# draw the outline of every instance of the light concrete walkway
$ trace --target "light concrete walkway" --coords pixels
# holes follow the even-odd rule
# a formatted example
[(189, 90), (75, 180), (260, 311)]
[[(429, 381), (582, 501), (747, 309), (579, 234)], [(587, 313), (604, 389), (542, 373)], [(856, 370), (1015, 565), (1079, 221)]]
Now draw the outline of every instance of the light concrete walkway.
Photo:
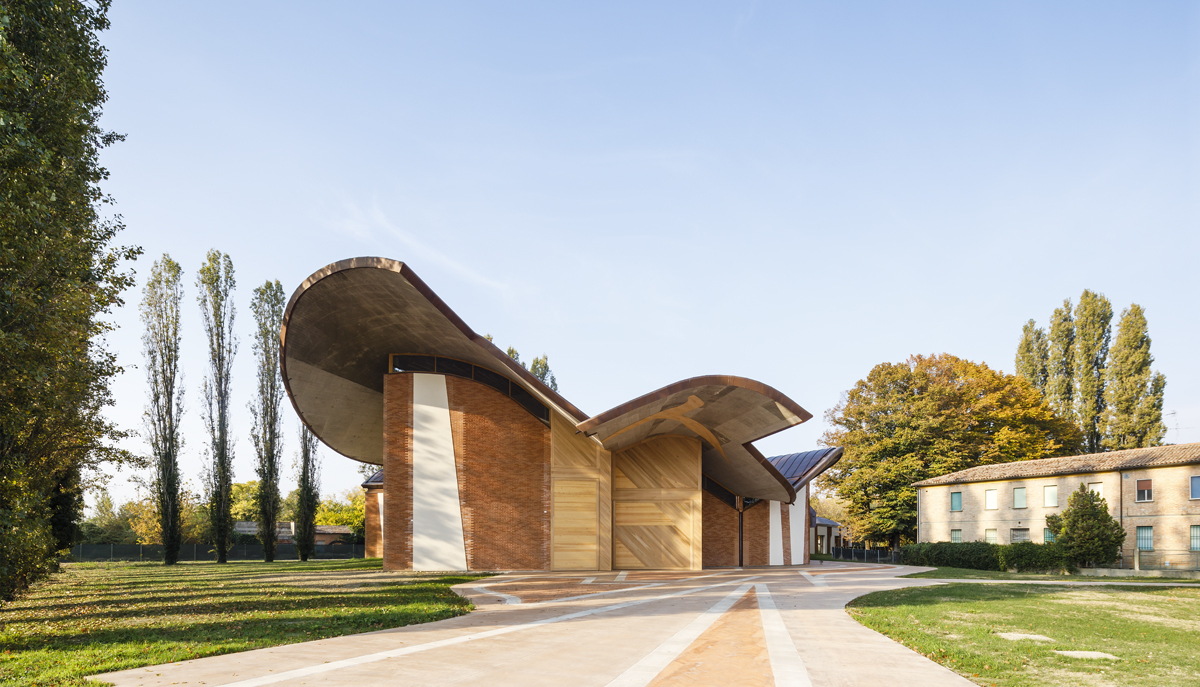
[(928, 568), (827, 563), (800, 567), (705, 571), (701, 573), (608, 573), (574, 574), (516, 573), (465, 585), (460, 592), (474, 599), (481, 610), (462, 617), (427, 624), (200, 659), (94, 676), (122, 687), (169, 685), (284, 686), (449, 685), (580, 686), (750, 685), (837, 686), (896, 684), (930, 687), (972, 685), (968, 680), (855, 622), (843, 610), (849, 600), (874, 591), (943, 583), (939, 580), (896, 578)]

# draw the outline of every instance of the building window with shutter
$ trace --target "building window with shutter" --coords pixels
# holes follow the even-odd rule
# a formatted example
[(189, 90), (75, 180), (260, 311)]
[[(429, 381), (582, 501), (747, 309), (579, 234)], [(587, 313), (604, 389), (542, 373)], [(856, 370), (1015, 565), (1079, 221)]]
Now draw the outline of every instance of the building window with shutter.
[(994, 510), (998, 509), (997, 490), (993, 489), (985, 490), (985, 509), (990, 510)]
[(1044, 507), (1058, 507), (1058, 485), (1046, 485), (1044, 488)]
[(985, 540), (987, 543), (996, 544), (997, 542), (997, 529), (985, 529)]
[(1029, 542), (1030, 540), (1029, 528), (1012, 528), (1010, 531), (1010, 543), (1025, 542)]
[(962, 511), (962, 496), (961, 492), (951, 492), (950, 497), (950, 510), (953, 512), (958, 512)]
[(1145, 502), (1153, 500), (1152, 479), (1138, 479), (1136, 482), (1136, 502)]
[(1026, 508), (1026, 488), (1022, 487), (1013, 488), (1013, 509), (1022, 509)]
[(1104, 496), (1103, 491), (1103, 483), (1088, 483), (1088, 490), (1096, 494), (1101, 498), (1105, 497)]
[[(951, 529), (951, 543), (962, 543), (962, 529)], [(1194, 532), (1200, 528), (1193, 528)]]
[(1190, 551), (1200, 551), (1200, 525), (1192, 525), (1190, 528)]
[(1136, 529), (1136, 543), (1138, 550), (1145, 551), (1153, 551), (1153, 526), (1138, 526)]
[(1200, 476), (1192, 476), (1190, 479), (1190, 499), (1200, 499)]
[(1048, 528), (1044, 528), (1044, 543), (1046, 544), (1055, 543), (1055, 538), (1052, 530)]

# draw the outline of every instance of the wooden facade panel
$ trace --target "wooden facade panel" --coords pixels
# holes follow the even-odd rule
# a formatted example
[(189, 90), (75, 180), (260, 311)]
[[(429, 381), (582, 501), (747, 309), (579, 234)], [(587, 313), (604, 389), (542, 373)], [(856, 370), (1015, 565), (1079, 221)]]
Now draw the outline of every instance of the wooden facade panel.
[(595, 480), (556, 480), (553, 485), (553, 495), (552, 506), (554, 514), (552, 553), (552, 568), (558, 570), (595, 570), (598, 564), (599, 534), (599, 482)]
[(613, 525), (613, 567), (620, 569), (698, 569), (702, 568), (701, 477), (701, 443), (693, 438), (669, 436), (658, 437), (613, 454)]

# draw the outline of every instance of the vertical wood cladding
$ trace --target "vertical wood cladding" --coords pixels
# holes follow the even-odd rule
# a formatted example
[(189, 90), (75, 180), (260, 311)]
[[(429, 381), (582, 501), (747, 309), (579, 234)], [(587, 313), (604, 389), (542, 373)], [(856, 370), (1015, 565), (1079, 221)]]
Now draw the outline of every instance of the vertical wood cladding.
[(738, 512), (707, 491), (702, 492), (702, 546), (703, 566), (708, 567), (736, 567), (738, 563), (737, 549), (738, 535)]
[(743, 534), (744, 566), (766, 566), (770, 564), (769, 557), (770, 529), (769, 518), (770, 514), (769, 501), (760, 501), (744, 511)]
[(457, 469), (468, 567), (473, 570), (517, 569), (542, 570), (549, 568), (550, 507), (550, 439), (547, 427), (508, 397), (487, 386), (462, 378), (447, 376), (446, 380)]
[(782, 537), (783, 565), (791, 565), (792, 561), (791, 554), (792, 554), (790, 536), (790, 508), (794, 507), (782, 502), (780, 505), (782, 528)]
[(407, 570), (412, 568), (412, 414), (413, 378), (411, 374), (389, 374), (384, 376), (384, 452), (383, 459), (385, 499), (384, 503), (383, 562), (384, 570)]
[(610, 570), (612, 566), (612, 456), (598, 442), (576, 432), (574, 423), (552, 411), (550, 436), (551, 448), (551, 476), (553, 495), (551, 510), (551, 570)]

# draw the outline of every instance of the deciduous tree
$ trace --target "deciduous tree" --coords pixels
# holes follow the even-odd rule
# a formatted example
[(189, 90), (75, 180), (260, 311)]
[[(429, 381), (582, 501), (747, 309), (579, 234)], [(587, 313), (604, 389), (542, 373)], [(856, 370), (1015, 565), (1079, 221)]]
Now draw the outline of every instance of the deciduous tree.
[(307, 561), (314, 551), (315, 545), (315, 529), (317, 513), (320, 503), (320, 469), (317, 440), (307, 426), (302, 425), (300, 431), (300, 448), (298, 460), (297, 489), (295, 525), (297, 550), (301, 561)]
[(280, 504), (279, 481), (279, 459), (282, 452), (282, 418), (280, 410), (283, 400), (283, 388), (280, 371), (279, 354), (280, 333), (286, 300), (280, 282), (276, 280), (267, 282), (255, 289), (251, 305), (256, 327), (253, 346), (256, 360), (257, 394), (250, 407), (253, 420), (252, 437), (257, 459), (256, 471), (259, 478), (256, 503), (257, 509), (258, 536), (263, 546), (265, 562), (274, 561), (277, 537), (276, 526)]
[(178, 459), (183, 443), (179, 428), (183, 411), (183, 385), (180, 378), (181, 306), (183, 295), (181, 266), (166, 254), (154, 263), (143, 291), (140, 313), (143, 326), (142, 341), (148, 388), (148, 403), (143, 417), (154, 465), (153, 492), (158, 514), (166, 566), (177, 562), (181, 540), (180, 479)]
[(1016, 373), (1029, 381), (1033, 387), (1045, 396), (1048, 390), (1048, 379), (1049, 351), (1047, 338), (1044, 330), (1038, 327), (1035, 321), (1031, 319), (1023, 327), (1022, 336), (1017, 351), (1015, 365)]
[(107, 58), (98, 34), (109, 27), (109, 2), (54, 2), (47, 0), (9, 0), (0, 4), (0, 357), (0, 600), (10, 598), (56, 565), (57, 552), (73, 545), (81, 512), (83, 475), (106, 462), (134, 462), (134, 456), (114, 447), (126, 435), (106, 419), (103, 411), (112, 401), (108, 385), (120, 369), (101, 337), (113, 326), (103, 319), (134, 280), (123, 269), (141, 250), (112, 245), (122, 226), (119, 217), (105, 220), (100, 209), (112, 200), (99, 187), (108, 174), (99, 161), (100, 150), (122, 138), (98, 126), (107, 95), (101, 77)]
[(233, 523), (230, 513), (233, 476), (233, 449), (229, 429), (229, 415), (232, 363), (238, 346), (233, 330), (236, 311), (232, 298), (236, 285), (231, 258), (215, 249), (209, 251), (197, 277), (198, 296), (208, 347), (209, 367), (203, 386), (203, 416), (209, 435), (208, 510), (218, 563), (226, 563)]
[(1049, 352), (1047, 370), (1047, 396), (1051, 406), (1060, 417), (1075, 419), (1074, 397), (1075, 379), (1075, 326), (1072, 314), (1073, 308), (1071, 301), (1066, 299), (1061, 307), (1055, 309), (1051, 317), (1049, 336)]
[(1122, 312), (1117, 337), (1111, 348), (1106, 374), (1107, 415), (1104, 447), (1111, 450), (1159, 445), (1166, 432), (1162, 419), (1163, 395), (1166, 378), (1160, 373), (1152, 373), (1153, 360), (1147, 322), (1143, 309), (1135, 303)]
[(532, 375), (536, 377), (548, 387), (554, 391), (558, 390), (557, 380), (548, 363), (548, 358), (544, 353), (542, 356), (534, 359), (530, 365), (529, 369)]
[(1083, 448), (1088, 453), (1100, 452), (1103, 448), (1102, 444), (1106, 404), (1105, 384), (1106, 380), (1105, 366), (1107, 362), (1111, 337), (1112, 306), (1106, 297), (1085, 289), (1075, 310), (1075, 345), (1076, 413), (1083, 436)]
[(844, 457), (821, 477), (821, 490), (833, 490), (846, 506), (848, 523), (858, 541), (890, 541), (894, 547), (915, 535), (917, 493), (913, 482), (976, 466), (1071, 454), (1079, 448), (1079, 433), (1074, 424), (1057, 415), (1025, 379), (993, 370), (984, 365), (945, 354), (913, 357), (902, 363), (884, 363), (876, 366), (864, 380), (860, 380), (825, 417), (832, 428), (821, 437), (824, 445), (845, 447)]

